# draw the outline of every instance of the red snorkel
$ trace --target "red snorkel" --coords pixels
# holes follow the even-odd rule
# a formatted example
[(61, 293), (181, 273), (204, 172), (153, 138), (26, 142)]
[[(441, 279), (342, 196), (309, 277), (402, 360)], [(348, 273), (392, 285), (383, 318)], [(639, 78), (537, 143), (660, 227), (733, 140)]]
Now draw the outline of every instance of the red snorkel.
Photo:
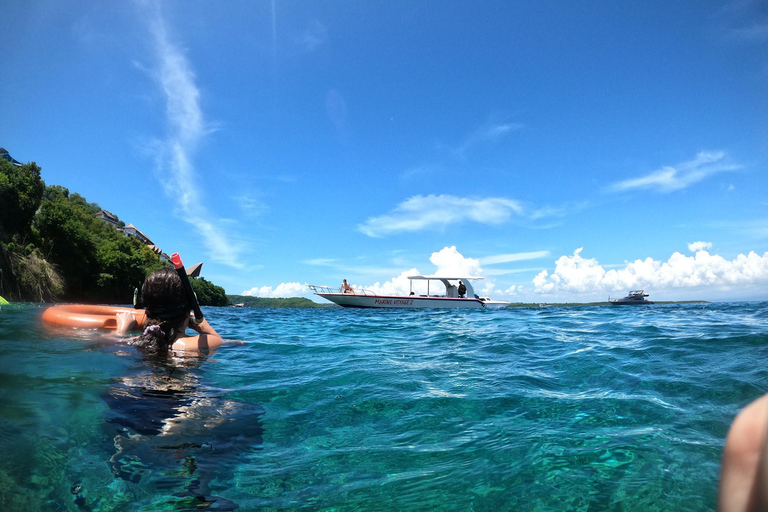
[(181, 280), (183, 286), (188, 293), (194, 314), (194, 322), (197, 324), (201, 323), (204, 318), (204, 316), (198, 304), (196, 296), (192, 287), (185, 269), (178, 253), (174, 253), (171, 257), (171, 260)]

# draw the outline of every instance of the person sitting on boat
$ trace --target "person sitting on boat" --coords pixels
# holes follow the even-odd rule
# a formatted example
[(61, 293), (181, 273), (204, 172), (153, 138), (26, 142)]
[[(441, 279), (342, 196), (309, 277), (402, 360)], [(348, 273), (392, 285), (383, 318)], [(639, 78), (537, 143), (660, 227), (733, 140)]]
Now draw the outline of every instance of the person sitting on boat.
[(459, 297), (460, 298), (465, 298), (465, 297), (467, 290), (466, 285), (462, 282), (464, 281), (459, 281), (458, 291)]
[[(188, 295), (175, 269), (166, 267), (152, 272), (143, 283), (141, 290), (141, 300), (146, 309), (146, 321), (143, 333), (129, 342), (148, 354), (167, 355), (170, 350), (193, 352), (214, 349), (222, 345), (222, 339), (215, 329), (204, 319), (198, 324), (190, 321), (190, 314), (193, 308)], [(124, 334), (135, 326), (135, 317), (129, 312), (117, 313), (117, 334)], [(197, 331), (197, 335), (189, 336), (185, 333), (187, 328)]]
[(341, 289), (342, 293), (354, 293), (353, 288), (348, 284), (346, 279), (343, 279), (343, 284), (342, 282)]

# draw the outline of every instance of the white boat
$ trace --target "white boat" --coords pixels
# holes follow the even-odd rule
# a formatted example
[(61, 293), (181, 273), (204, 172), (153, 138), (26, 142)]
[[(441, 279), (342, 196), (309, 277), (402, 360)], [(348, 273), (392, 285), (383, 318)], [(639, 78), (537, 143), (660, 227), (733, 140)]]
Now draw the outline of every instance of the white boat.
[[(307, 285), (315, 294), (343, 307), (366, 308), (498, 308), (509, 306), (508, 302), (491, 300), (487, 297), (481, 297), (476, 294), (470, 281), (484, 279), (480, 277), (458, 277), (424, 276), (408, 276), (410, 283), (410, 295), (383, 295), (360, 289), (345, 292), (340, 288), (316, 285)], [(413, 281), (426, 281), (427, 293), (419, 296), (413, 292)], [(430, 288), (439, 288), (439, 293), (433, 293)], [(464, 289), (462, 294), (458, 293), (463, 283)]]
[(645, 299), (650, 295), (641, 290), (634, 290), (629, 292), (628, 296), (618, 299), (611, 300), (609, 296), (609, 302), (613, 305), (646, 305), (653, 304), (653, 301)]

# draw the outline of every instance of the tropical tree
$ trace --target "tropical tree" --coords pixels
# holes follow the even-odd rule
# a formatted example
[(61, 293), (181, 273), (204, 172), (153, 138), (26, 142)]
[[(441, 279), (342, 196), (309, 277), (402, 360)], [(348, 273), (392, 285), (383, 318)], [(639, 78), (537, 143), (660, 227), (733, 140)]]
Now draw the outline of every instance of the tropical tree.
[(202, 278), (194, 278), (190, 280), (199, 304), (209, 306), (228, 306), (230, 303), (223, 288), (212, 283), (201, 277)]
[(40, 168), (33, 162), (20, 166), (16, 166), (4, 159), (0, 159), (0, 241), (9, 241), (13, 236), (26, 235), (29, 231), (35, 213), (40, 205), (45, 188), (45, 184), (41, 177)]

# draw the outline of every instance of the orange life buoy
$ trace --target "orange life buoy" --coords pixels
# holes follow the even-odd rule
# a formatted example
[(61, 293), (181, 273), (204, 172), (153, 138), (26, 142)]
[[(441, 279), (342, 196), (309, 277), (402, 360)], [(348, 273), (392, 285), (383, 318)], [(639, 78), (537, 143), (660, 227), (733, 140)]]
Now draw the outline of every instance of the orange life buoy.
[(43, 321), (52, 325), (93, 329), (116, 329), (117, 325), (116, 314), (120, 312), (128, 312), (134, 315), (138, 328), (143, 327), (146, 319), (146, 310), (121, 307), (73, 304), (52, 306), (45, 310), (42, 317)]

